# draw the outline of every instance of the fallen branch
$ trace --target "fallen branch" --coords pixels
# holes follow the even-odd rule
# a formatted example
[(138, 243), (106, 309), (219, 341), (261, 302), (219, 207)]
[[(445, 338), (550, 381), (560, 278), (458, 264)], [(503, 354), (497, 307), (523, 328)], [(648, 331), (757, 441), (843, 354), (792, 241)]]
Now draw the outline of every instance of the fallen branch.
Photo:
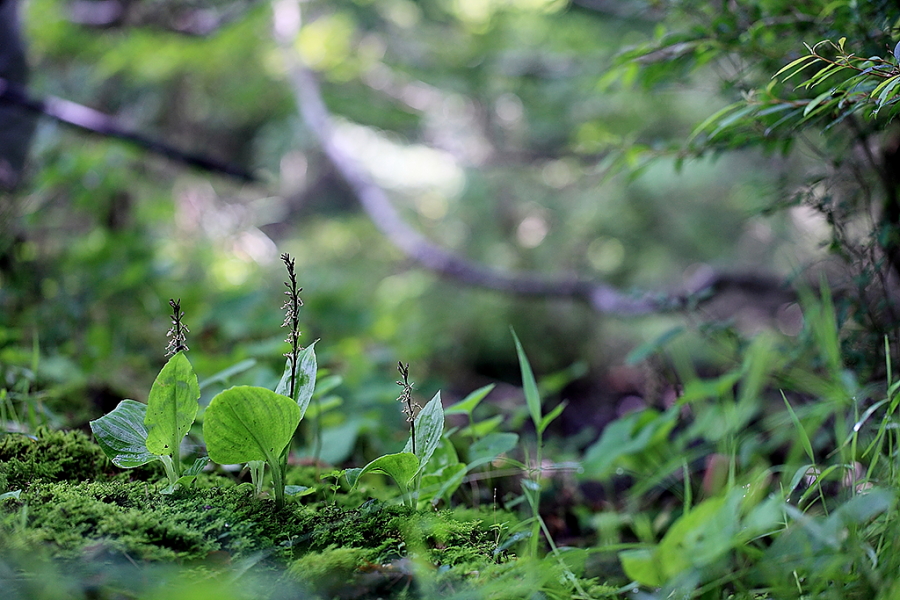
[(211, 172), (224, 174), (246, 182), (254, 182), (258, 179), (246, 170), (208, 157), (182, 151), (170, 145), (124, 128), (112, 117), (89, 107), (66, 100), (50, 96), (43, 99), (37, 99), (30, 96), (25, 87), (0, 77), (0, 105), (6, 104), (19, 107), (32, 112), (50, 117), (60, 122), (88, 132), (133, 143), (144, 149), (173, 160)]

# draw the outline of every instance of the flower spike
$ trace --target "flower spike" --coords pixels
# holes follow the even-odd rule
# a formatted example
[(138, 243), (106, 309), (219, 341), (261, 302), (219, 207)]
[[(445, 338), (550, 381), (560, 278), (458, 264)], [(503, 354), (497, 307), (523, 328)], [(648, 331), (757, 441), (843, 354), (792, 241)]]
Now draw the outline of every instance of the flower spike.
[(173, 310), (171, 318), (172, 326), (166, 336), (170, 338), (166, 350), (167, 357), (189, 349), (186, 343), (186, 334), (190, 331), (182, 320), (184, 313), (181, 309), (180, 300), (169, 299), (169, 303)]
[(398, 362), (398, 370), (403, 380), (395, 382), (403, 388), (398, 400), (405, 405), (402, 412), (407, 415), (406, 419), (410, 426), (412, 437), (412, 449), (415, 454), (415, 419), (417, 412), (422, 409), (412, 398), (413, 383), (409, 382), (409, 364), (404, 365), (402, 362)]
[(285, 318), (281, 327), (290, 327), (290, 332), (285, 342), (291, 344), (291, 351), (283, 356), (289, 357), (291, 362), (291, 375), (290, 394), (293, 399), (295, 395), (295, 391), (298, 355), (300, 350), (299, 339), (300, 335), (299, 326), (299, 308), (304, 305), (299, 295), (303, 288), (298, 288), (295, 267), (295, 260), (287, 253), (282, 253), (281, 259), (287, 269), (289, 281), (283, 282), (287, 289), (284, 293), (288, 297), (281, 309), (285, 311)]

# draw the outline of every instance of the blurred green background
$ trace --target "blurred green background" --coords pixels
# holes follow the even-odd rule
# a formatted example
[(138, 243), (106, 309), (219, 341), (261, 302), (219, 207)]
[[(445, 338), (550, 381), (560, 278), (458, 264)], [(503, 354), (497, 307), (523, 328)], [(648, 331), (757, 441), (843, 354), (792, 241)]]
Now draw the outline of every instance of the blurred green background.
[[(57, 425), (82, 426), (126, 397), (143, 400), (165, 356), (169, 298), (180, 298), (190, 332), (190, 357), (201, 380), (238, 365), (204, 389), (205, 398), (235, 382), (274, 386), (283, 364), (281, 252), (295, 256), (304, 300), (302, 342), (322, 339), (315, 348), (335, 387), (324, 394), (326, 432), (334, 461), (403, 444), (402, 414), (394, 404), (397, 361), (408, 362), (423, 400), (440, 387), (449, 401), (487, 383), (499, 383), (491, 408), (515, 426), (524, 417), (511, 326), (517, 331), (552, 402), (570, 399), (560, 433), (593, 427), (572, 443), (586, 444), (627, 395), (654, 399), (646, 369), (625, 365), (627, 352), (678, 324), (724, 319), (748, 330), (774, 322), (774, 310), (727, 305), (696, 313), (626, 319), (600, 314), (572, 300), (516, 297), (443, 280), (409, 260), (376, 230), (302, 124), (272, 32), (273, 10), (267, 3), (166, 1), (127, 3), (117, 21), (86, 25), (102, 3), (29, 0), (21, 8), (34, 97), (59, 96), (113, 115), (126, 127), (184, 149), (253, 170), (262, 183), (246, 184), (193, 169), (129, 144), (77, 131), (44, 118), (38, 125), (23, 186), (5, 200), (13, 205), (4, 232), (13, 241), (0, 271), (0, 372), (5, 404)], [(630, 290), (677, 291), (708, 269), (784, 276), (818, 258), (827, 229), (822, 218), (800, 209), (767, 211), (797, 185), (811, 156), (766, 155), (748, 150), (683, 162), (672, 152), (702, 120), (741, 93), (728, 84), (730, 74), (667, 63), (663, 85), (616, 56), (683, 24), (656, 3), (541, 0), (313, 0), (302, 3), (304, 26), (295, 47), (318, 73), (340, 137), (414, 227), (449, 250), (499, 270), (578, 275)], [(714, 367), (720, 357), (696, 344), (696, 358)], [(769, 36), (754, 42), (774, 46), (798, 42)]]

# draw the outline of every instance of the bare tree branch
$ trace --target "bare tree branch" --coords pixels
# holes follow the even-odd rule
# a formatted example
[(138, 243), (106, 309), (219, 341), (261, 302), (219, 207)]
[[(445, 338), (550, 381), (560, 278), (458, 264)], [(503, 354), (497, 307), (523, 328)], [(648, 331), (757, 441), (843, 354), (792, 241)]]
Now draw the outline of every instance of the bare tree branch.
[(189, 36), (202, 37), (213, 35), (221, 28), (235, 21), (256, 4), (256, 0), (244, 0), (208, 2), (209, 6), (203, 7), (195, 5), (163, 2), (142, 2), (138, 0), (72, 0), (68, 6), (69, 18), (71, 22), (88, 27), (101, 28), (134, 27), (153, 27)]
[(173, 160), (211, 172), (225, 174), (246, 182), (254, 182), (258, 179), (245, 169), (207, 157), (182, 151), (168, 144), (125, 129), (112, 117), (94, 109), (61, 98), (49, 97), (42, 100), (31, 97), (23, 86), (0, 77), (0, 105), (13, 105), (43, 115), (48, 116), (58, 121), (85, 131), (134, 143), (145, 149)]
[(282, 48), (290, 79), (302, 117), (324, 153), (348, 184), (369, 217), (383, 234), (409, 257), (425, 267), (442, 275), (467, 284), (522, 295), (572, 298), (586, 302), (597, 312), (611, 315), (630, 316), (678, 310), (707, 298), (723, 288), (744, 289), (757, 293), (762, 289), (782, 289), (781, 285), (768, 278), (743, 275), (733, 277), (717, 274), (708, 276), (701, 287), (688, 294), (627, 294), (607, 284), (577, 277), (551, 278), (531, 273), (510, 274), (495, 270), (457, 255), (435, 244), (405, 222), (384, 191), (336, 139), (333, 120), (324, 102), (316, 76), (302, 61), (292, 43), (300, 28), (299, 7), (295, 0), (274, 0), (275, 35)]

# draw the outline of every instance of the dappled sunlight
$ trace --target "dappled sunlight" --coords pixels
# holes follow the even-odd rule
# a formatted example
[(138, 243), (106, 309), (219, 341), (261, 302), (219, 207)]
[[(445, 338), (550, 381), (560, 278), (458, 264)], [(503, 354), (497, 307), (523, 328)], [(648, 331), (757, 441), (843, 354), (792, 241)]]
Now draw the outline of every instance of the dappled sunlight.
[(336, 127), (336, 141), (344, 151), (360, 162), (383, 187), (408, 193), (431, 191), (438, 193), (448, 199), (455, 199), (461, 192), (465, 183), (465, 173), (450, 154), (419, 144), (403, 144), (374, 129), (342, 120)]
[(225, 202), (208, 183), (183, 180), (173, 191), (176, 202), (175, 222), (179, 236), (178, 242), (171, 240), (164, 245), (167, 249), (165, 255), (171, 260), (188, 262), (197, 245), (210, 244), (213, 250), (209, 272), (221, 288), (238, 288), (246, 284), (253, 277), (257, 277), (259, 268), (273, 264), (278, 260), (279, 253), (275, 242), (254, 224), (272, 212), (274, 199), (265, 199)]
[(521, 11), (525, 13), (535, 13), (550, 14), (563, 10), (567, 4), (565, 0), (454, 0), (452, 5), (455, 15), (475, 31), (482, 31), (487, 25), (493, 16), (499, 12), (510, 9)]
[(588, 246), (586, 253), (587, 260), (591, 267), (602, 274), (610, 274), (616, 272), (624, 263), (626, 252), (625, 248), (621, 241), (614, 237), (604, 237), (593, 239)]
[(537, 214), (533, 214), (524, 218), (519, 224), (516, 231), (517, 240), (522, 247), (530, 249), (535, 248), (541, 244), (549, 231), (549, 226), (546, 220), (542, 215)]

